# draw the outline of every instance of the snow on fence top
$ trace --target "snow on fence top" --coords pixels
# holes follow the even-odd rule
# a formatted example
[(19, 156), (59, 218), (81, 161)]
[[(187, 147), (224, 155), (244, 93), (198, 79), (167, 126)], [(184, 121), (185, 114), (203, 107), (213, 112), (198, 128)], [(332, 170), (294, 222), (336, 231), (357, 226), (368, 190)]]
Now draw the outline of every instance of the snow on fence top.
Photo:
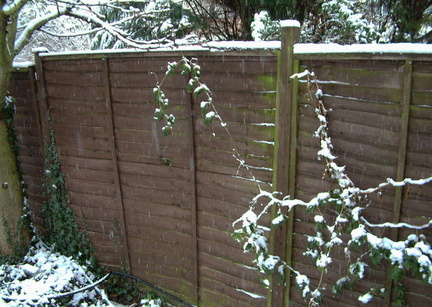
[(300, 26), (301, 26), (299, 21), (295, 20), (284, 20), (280, 21), (281, 28), (282, 27), (295, 27), (300, 28)]
[[(80, 56), (99, 56), (103, 54), (107, 55), (143, 53), (152, 52), (198, 52), (207, 51), (211, 52), (244, 51), (263, 50), (272, 51), (281, 49), (281, 41), (264, 41), (259, 42), (251, 41), (213, 41), (197, 45), (188, 45), (184, 44), (165, 46), (145, 50), (131, 49), (115, 49), (82, 51), (70, 51), (50, 53), (41, 53), (40, 56), (45, 57), (71, 56), (75, 57)], [(422, 55), (432, 55), (432, 45), (426, 44), (403, 43), (393, 44), (354, 44), (352, 45), (299, 43), (294, 46), (294, 55), (336, 55), (340, 54), (351, 55), (367, 54), (376, 55), (405, 55), (409, 54)], [(31, 66), (30, 62), (24, 63), (14, 63), (14, 67), (21, 68), (24, 66)]]
[[(47, 53), (40, 54), (44, 56), (73, 55), (82, 54), (119, 53), (126, 53), (157, 51), (211, 51), (216, 52), (230, 50), (277, 50), (281, 48), (281, 41), (264, 41), (259, 42), (253, 41), (213, 41), (198, 45), (186, 45), (168, 46), (146, 50), (128, 49), (112, 49), (102, 50), (82, 51)], [(432, 54), (432, 45), (428, 44), (403, 43), (387, 44), (354, 44), (350, 45), (330, 44), (319, 44), (299, 43), (295, 45), (294, 52), (296, 54), (342, 53), (394, 53), (401, 54), (405, 53), (428, 54)]]
[(321, 54), (334, 53), (338, 54), (343, 53), (361, 53), (384, 54), (402, 54), (406, 53), (415, 54), (432, 54), (432, 45), (428, 44), (400, 43), (393, 44), (354, 44), (350, 45), (328, 44), (296, 44), (294, 48), (294, 54)]

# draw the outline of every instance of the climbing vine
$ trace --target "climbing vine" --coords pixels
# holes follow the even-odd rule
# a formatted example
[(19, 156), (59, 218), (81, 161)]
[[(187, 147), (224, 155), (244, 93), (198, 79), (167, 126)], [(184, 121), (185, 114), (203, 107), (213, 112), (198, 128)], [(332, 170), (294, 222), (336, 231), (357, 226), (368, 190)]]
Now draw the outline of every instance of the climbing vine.
[[(389, 265), (396, 295), (395, 302), (399, 305), (405, 305), (404, 295), (405, 290), (401, 282), (403, 276), (409, 271), (428, 284), (432, 284), (432, 250), (424, 235), (410, 234), (405, 240), (397, 241), (375, 235), (374, 228), (409, 228), (415, 230), (420, 230), (432, 225), (432, 220), (424, 225), (416, 226), (405, 223), (394, 223), (372, 224), (362, 214), (371, 204), (371, 194), (383, 194), (383, 188), (390, 186), (423, 185), (432, 182), (432, 177), (419, 180), (406, 179), (400, 182), (396, 182), (390, 179), (376, 187), (361, 189), (357, 187), (345, 172), (345, 167), (336, 163), (331, 140), (328, 134), (327, 110), (322, 100), (323, 94), (313, 73), (306, 72), (296, 75), (292, 78), (307, 78), (310, 101), (314, 102), (315, 114), (319, 121), (319, 126), (315, 133), (315, 137), (319, 138), (321, 147), (317, 154), (324, 164), (324, 175), (336, 183), (337, 187), (328, 191), (319, 193), (308, 202), (297, 199), (291, 199), (289, 195), (282, 198), (276, 198), (278, 194), (261, 191), (253, 200), (254, 206), (233, 224), (242, 226), (232, 235), (239, 241), (244, 242), (244, 251), (256, 254), (254, 263), (262, 273), (283, 275), (285, 267), (295, 274), (296, 287), (300, 290), (304, 299), (314, 306), (323, 303), (324, 293), (328, 286), (324, 282), (324, 275), (329, 273), (329, 266), (333, 262), (335, 249), (342, 249), (346, 257), (346, 276), (342, 276), (331, 288), (333, 295), (341, 295), (343, 289), (352, 289), (356, 281), (363, 279), (368, 268), (385, 263)], [(307, 235), (308, 246), (304, 254), (315, 264), (320, 276), (318, 284), (313, 285), (309, 277), (295, 269), (278, 256), (270, 254), (266, 234), (270, 229), (260, 224), (262, 217), (268, 213), (276, 205), (278, 214), (272, 221), (273, 226), (277, 226), (287, 221), (288, 215), (282, 213), (281, 207), (286, 207), (290, 211), (297, 207), (304, 207), (307, 213), (312, 216), (315, 223), (315, 235)], [(365, 304), (377, 296), (384, 296), (388, 290), (384, 285), (376, 285), (357, 299)], [(257, 204), (263, 205), (264, 209), (256, 215)]]
[(186, 87), (188, 92), (192, 95), (193, 99), (199, 102), (201, 116), (205, 125), (212, 125), (218, 121), (225, 131), (231, 143), (233, 158), (236, 159), (240, 166), (247, 170), (251, 178), (259, 185), (258, 181), (256, 180), (252, 171), (246, 163), (244, 159), (237, 149), (235, 143), (226, 123), (219, 114), (216, 107), (213, 102), (212, 92), (208, 86), (201, 81), (201, 68), (196, 57), (191, 59), (183, 57), (178, 62), (174, 61), (168, 63), (166, 72), (161, 82), (157, 82), (156, 86), (153, 90), (154, 100), (157, 106), (154, 112), (154, 119), (165, 124), (162, 129), (163, 136), (169, 136), (173, 131), (176, 121), (176, 116), (169, 112), (170, 101), (163, 91), (163, 86), (165, 82), (169, 77), (173, 77), (179, 70), (181, 75), (186, 75), (190, 78)]
[(169, 62), (167, 68), (165, 75), (161, 82), (157, 84), (155, 88), (153, 89), (154, 99), (158, 106), (154, 112), (154, 118), (158, 121), (163, 121), (165, 124), (162, 129), (163, 135), (167, 136), (171, 134), (177, 118), (172, 114), (168, 112), (170, 104), (169, 100), (161, 88), (169, 76), (174, 76), (176, 71), (180, 70), (180, 74), (189, 76), (189, 81), (187, 85), (187, 91), (193, 95), (196, 100), (200, 95), (206, 97), (200, 102), (201, 114), (204, 119), (204, 123), (209, 126), (216, 119), (220, 120), (223, 126), (226, 125), (222, 121), (213, 104), (212, 94), (208, 86), (201, 82), (200, 75), (201, 77), (201, 69), (196, 58), (190, 59), (184, 57), (178, 62)]
[(44, 241), (53, 248), (54, 251), (66, 256), (71, 256), (82, 263), (87, 264), (94, 261), (93, 254), (93, 249), (89, 240), (85, 233), (80, 230), (74, 213), (72, 209), (69, 205), (70, 201), (65, 184), (64, 175), (61, 171), (60, 167), (60, 163), (57, 151), (54, 132), (50, 129), (48, 141), (45, 150), (45, 169), (43, 189), (46, 200), (42, 209), (42, 213), (45, 223), (46, 236), (44, 236)]

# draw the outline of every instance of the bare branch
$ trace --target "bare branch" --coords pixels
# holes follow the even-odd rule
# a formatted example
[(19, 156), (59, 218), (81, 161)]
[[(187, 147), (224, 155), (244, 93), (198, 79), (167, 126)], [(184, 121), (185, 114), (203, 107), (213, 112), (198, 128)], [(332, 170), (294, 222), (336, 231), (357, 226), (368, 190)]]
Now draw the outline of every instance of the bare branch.
[(63, 38), (70, 37), (82, 36), (87, 35), (98, 32), (99, 31), (103, 29), (99, 27), (90, 30), (77, 32), (78, 33), (70, 33), (60, 34), (52, 32), (42, 28), (40, 29), (37, 30), (51, 36)]

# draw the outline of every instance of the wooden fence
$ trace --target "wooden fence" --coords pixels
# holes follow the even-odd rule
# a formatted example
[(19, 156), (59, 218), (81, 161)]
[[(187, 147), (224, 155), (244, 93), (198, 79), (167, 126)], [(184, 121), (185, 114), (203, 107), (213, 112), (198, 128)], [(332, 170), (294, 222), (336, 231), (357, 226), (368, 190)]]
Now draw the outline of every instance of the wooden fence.
[[(15, 72), (11, 90), (17, 98), (18, 113), (16, 122), (32, 208), (35, 213), (37, 226), (42, 227), (40, 216), (43, 136), (47, 134), (49, 113), (72, 205), (78, 216), (85, 216), (88, 232), (100, 262), (111, 267), (128, 269), (133, 274), (199, 306), (276, 306), (305, 304), (289, 278), (285, 287), (274, 286), (270, 293), (261, 286), (258, 272), (251, 268), (252, 255), (243, 253), (242, 246), (230, 237), (233, 222), (249, 208), (249, 203), (259, 190), (252, 174), (265, 190), (275, 189), (304, 200), (331, 186), (323, 177), (322, 162), (317, 160), (318, 140), (312, 136), (318, 124), (308, 97), (306, 83), (289, 77), (292, 73), (307, 69), (315, 72), (324, 93), (324, 104), (333, 110), (329, 113), (331, 135), (339, 163), (347, 166), (347, 172), (359, 187), (372, 187), (390, 177), (396, 179), (432, 176), (432, 53), (321, 53), (304, 51), (307, 46), (295, 43), (298, 33), (284, 29), (281, 50), (153, 52), (70, 55), (43, 55), (36, 58), (36, 66), (28, 72)], [(178, 119), (172, 137), (162, 137), (162, 125), (153, 119), (154, 107), (152, 89), (163, 76), (168, 62), (179, 60), (183, 55), (197, 58), (202, 70), (202, 79), (212, 90), (215, 103), (222, 118), (227, 122), (230, 135), (219, 125), (205, 126), (200, 118), (199, 103), (186, 91), (187, 77), (174, 77), (165, 85), (165, 92), (172, 102), (173, 112)], [(394, 221), (421, 223), (431, 217), (432, 186), (389, 189), (369, 210), (367, 214), (372, 222)], [(272, 248), (296, 269), (310, 273), (315, 283), (318, 271), (303, 254), (307, 246), (306, 234), (312, 234), (314, 221), (301, 210), (295, 210), (286, 226), (271, 233)], [(405, 278), (408, 305), (432, 303), (431, 287), (410, 278)], [(363, 282), (342, 297), (326, 296), (324, 305), (339, 306), (358, 305), (358, 296), (366, 292), (369, 283)], [(334, 261), (328, 283), (334, 282), (344, 263), (343, 258)], [(382, 268), (373, 270), (372, 279), (380, 282), (387, 281), (388, 273)], [(233, 155), (233, 147), (241, 154), (252, 173), (241, 167)], [(376, 299), (372, 305), (390, 305), (394, 296), (391, 292), (387, 299)], [(380, 234), (403, 240), (406, 231)], [(429, 227), (421, 232), (432, 238), (432, 232)]]

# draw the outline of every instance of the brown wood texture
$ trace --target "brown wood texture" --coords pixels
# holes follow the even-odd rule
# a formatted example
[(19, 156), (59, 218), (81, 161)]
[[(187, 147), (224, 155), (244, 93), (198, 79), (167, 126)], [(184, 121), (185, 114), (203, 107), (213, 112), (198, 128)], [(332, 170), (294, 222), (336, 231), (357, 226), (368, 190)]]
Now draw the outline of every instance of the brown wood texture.
[[(200, 99), (195, 99), (186, 92), (187, 77), (179, 75), (165, 80), (163, 87), (172, 104), (170, 111), (178, 117), (173, 136), (163, 137), (161, 131), (163, 124), (154, 121), (153, 87), (164, 78), (167, 62), (181, 60), (180, 52), (133, 53), (99, 56), (45, 56), (41, 58), (47, 103), (73, 210), (86, 218), (86, 226), (100, 262), (115, 268), (125, 267), (129, 252), (131, 273), (200, 306), (266, 306), (268, 293), (259, 282), (260, 273), (250, 267), (254, 256), (242, 252), (242, 244), (232, 240), (233, 222), (243, 214), (258, 191), (254, 178), (260, 181), (261, 188), (271, 192), (275, 160), (276, 106), (278, 73), (277, 56), (271, 52), (249, 51), (243, 54), (239, 52), (191, 52), (184, 55), (198, 58), (203, 80), (212, 90), (214, 102), (230, 133), (218, 124), (206, 126), (200, 118)], [(294, 57), (300, 61), (300, 70), (314, 71), (324, 94), (323, 101), (329, 111), (330, 132), (338, 164), (347, 166), (346, 171), (360, 188), (373, 187), (391, 177), (403, 175), (414, 179), (431, 176), (432, 154), (432, 60), (427, 56), (359, 55), (353, 60), (345, 54), (312, 57), (304, 54)], [(323, 164), (317, 158), (319, 140), (312, 135), (318, 126), (304, 81), (299, 81), (296, 106), (298, 113), (297, 118), (285, 119), (294, 133), (288, 141), (291, 145), (290, 188), (295, 196), (307, 202), (319, 192), (334, 188), (334, 184), (323, 178)], [(31, 207), (35, 213), (36, 225), (43, 225), (40, 216), (43, 163), (41, 130), (34, 91), (25, 72), (14, 73), (11, 91), (17, 98), (16, 124)], [(399, 190), (391, 188), (385, 190), (382, 198), (371, 198), (372, 205), (362, 213), (373, 223), (395, 220), (422, 225), (431, 218), (432, 185), (421, 186), (410, 186)], [(289, 250), (293, 267), (311, 276), (315, 285), (320, 279), (317, 269), (303, 253), (307, 247), (307, 236), (314, 232), (314, 219), (303, 210), (295, 209), (291, 237), (280, 238), (292, 243)], [(407, 302), (411, 305), (430, 305), (432, 301), (430, 287), (408, 276), (404, 281), (407, 291)], [(358, 296), (368, 291), (372, 282), (360, 282), (353, 291), (337, 297), (326, 291), (325, 306), (357, 306)], [(326, 283), (335, 282), (344, 265), (344, 252), (336, 250)], [(291, 279), (291, 286), (284, 294), (292, 305), (304, 305), (301, 293), (294, 289), (295, 282)], [(385, 267), (371, 268), (367, 277), (374, 282), (384, 282), (388, 276)], [(239, 161), (233, 158), (233, 149), (238, 152), (250, 170), (239, 167)], [(396, 239), (403, 241), (410, 232), (401, 228)], [(389, 301), (377, 299), (371, 305), (387, 305)], [(412, 63), (407, 87), (406, 63)], [(419, 232), (431, 238), (432, 229), (428, 228)], [(407, 126), (402, 126), (403, 118), (408, 114)], [(400, 139), (406, 129), (406, 145)], [(246, 293), (254, 293), (262, 298), (253, 298)], [(280, 302), (281, 292), (272, 301)], [(266, 215), (264, 222), (269, 224), (271, 217)], [(387, 230), (376, 235), (391, 235)], [(122, 244), (122, 234), (128, 242)]]
[[(196, 133), (195, 138), (197, 166), (198, 233), (200, 285), (202, 305), (235, 306), (261, 306), (265, 303), (266, 291), (259, 283), (259, 274), (255, 270), (245, 269), (251, 265), (252, 257), (244, 254), (239, 243), (235, 242), (229, 235), (234, 230), (232, 223), (247, 210), (250, 202), (258, 190), (257, 184), (251, 180), (253, 174), (266, 185), (271, 179), (274, 133), (274, 116), (276, 81), (276, 58), (240, 57), (220, 57), (211, 55), (198, 58), (203, 80), (212, 91), (218, 113), (227, 124), (230, 135), (217, 124), (205, 126), (199, 118), (195, 121)], [(234, 151), (237, 151), (251, 169), (251, 173), (239, 166), (239, 161), (233, 158)], [(195, 113), (200, 114), (199, 104), (202, 100), (196, 99)], [(244, 292), (258, 294), (263, 299), (254, 299)]]

